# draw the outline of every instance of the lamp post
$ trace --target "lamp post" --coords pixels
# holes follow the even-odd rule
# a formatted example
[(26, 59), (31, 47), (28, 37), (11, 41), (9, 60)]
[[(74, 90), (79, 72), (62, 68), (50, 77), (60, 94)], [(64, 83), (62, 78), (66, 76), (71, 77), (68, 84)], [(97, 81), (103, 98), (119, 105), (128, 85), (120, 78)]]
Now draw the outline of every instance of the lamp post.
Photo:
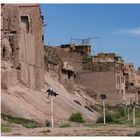
[(135, 112), (136, 102), (134, 101), (131, 105), (133, 109), (133, 123), (135, 126), (136, 122), (135, 117)]
[(51, 96), (51, 121), (52, 129), (54, 127), (54, 123), (53, 114), (53, 96)]
[(103, 118), (104, 124), (106, 124), (106, 120), (105, 111), (105, 99), (107, 98), (106, 95), (107, 94), (101, 94), (100, 97), (102, 99), (103, 103)]
[(54, 121), (53, 110), (53, 96), (57, 97), (55, 96), (59, 95), (51, 88), (50, 88), (47, 90), (48, 94), (48, 99), (50, 95), (51, 97), (50, 101), (51, 99), (51, 126), (53, 129), (54, 125)]
[(127, 105), (127, 109), (128, 117), (128, 122), (130, 119), (130, 115), (129, 108), (130, 110), (130, 105)]

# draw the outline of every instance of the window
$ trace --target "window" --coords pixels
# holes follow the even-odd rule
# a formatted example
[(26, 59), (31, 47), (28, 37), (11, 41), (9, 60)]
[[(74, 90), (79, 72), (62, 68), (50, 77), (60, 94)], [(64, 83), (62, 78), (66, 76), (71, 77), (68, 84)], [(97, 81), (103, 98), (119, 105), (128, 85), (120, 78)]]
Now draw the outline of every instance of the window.
[(44, 35), (42, 35), (42, 43), (44, 40)]
[(119, 94), (119, 89), (117, 89), (117, 94)]
[(22, 30), (27, 31), (25, 32), (29, 32), (29, 21), (28, 16), (21, 16), (21, 20), (22, 26), (21, 25)]

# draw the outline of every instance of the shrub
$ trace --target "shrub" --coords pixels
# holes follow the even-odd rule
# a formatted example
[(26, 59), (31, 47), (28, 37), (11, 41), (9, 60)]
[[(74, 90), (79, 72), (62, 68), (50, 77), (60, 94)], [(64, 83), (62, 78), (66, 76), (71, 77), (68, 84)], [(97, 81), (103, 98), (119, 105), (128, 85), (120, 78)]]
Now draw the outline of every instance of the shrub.
[(9, 122), (13, 122), (14, 123), (23, 125), (25, 127), (30, 128), (34, 128), (39, 126), (39, 124), (33, 120), (31, 120), (19, 117), (9, 116), (11, 115), (6, 115), (2, 114), (1, 117), (5, 120)]
[(79, 113), (74, 113), (70, 116), (69, 121), (74, 122), (84, 123), (85, 122), (81, 114)]
[[(111, 113), (107, 113), (106, 116), (106, 123), (110, 123), (115, 121), (114, 120), (113, 117)], [(103, 116), (102, 116), (98, 118), (96, 122), (99, 123), (103, 123)]]
[(45, 121), (45, 126), (48, 127), (50, 127), (51, 126), (51, 122), (48, 120)]
[(24, 127), (29, 128), (35, 128), (39, 126), (35, 123), (26, 123), (28, 124), (23, 124)]
[(6, 125), (3, 125), (2, 123), (1, 128), (1, 132), (11, 132), (12, 130), (10, 126)]
[(121, 109), (120, 111), (120, 115), (124, 117), (125, 116), (125, 112), (124, 109)]

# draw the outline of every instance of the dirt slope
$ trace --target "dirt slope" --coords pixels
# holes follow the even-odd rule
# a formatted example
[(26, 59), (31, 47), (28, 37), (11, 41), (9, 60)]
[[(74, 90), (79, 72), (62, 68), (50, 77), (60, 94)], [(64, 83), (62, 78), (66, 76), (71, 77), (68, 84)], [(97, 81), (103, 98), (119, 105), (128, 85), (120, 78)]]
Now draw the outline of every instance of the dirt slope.
[(49, 73), (45, 73), (45, 81), (46, 85), (44, 89), (41, 90), (41, 92), (31, 90), (24, 86), (20, 84), (16, 84), (18, 85), (12, 87), (7, 90), (2, 90), (2, 113), (5, 114), (9, 114), (14, 116), (25, 117), (23, 118), (33, 119), (43, 124), (44, 124), (45, 120), (49, 120), (50, 122), (50, 99), (47, 98), (46, 90), (48, 89), (48, 85), (52, 85), (50, 86), (60, 94), (58, 96), (54, 98), (54, 119), (55, 123), (59, 123), (62, 121), (67, 121), (70, 115), (74, 112), (81, 112), (86, 120), (91, 121), (97, 120), (96, 119), (98, 113), (96, 112), (92, 112), (79, 105), (72, 101), (76, 98), (78, 100), (76, 96), (69, 93), (66, 90), (62, 85), (55, 80), (50, 77)]

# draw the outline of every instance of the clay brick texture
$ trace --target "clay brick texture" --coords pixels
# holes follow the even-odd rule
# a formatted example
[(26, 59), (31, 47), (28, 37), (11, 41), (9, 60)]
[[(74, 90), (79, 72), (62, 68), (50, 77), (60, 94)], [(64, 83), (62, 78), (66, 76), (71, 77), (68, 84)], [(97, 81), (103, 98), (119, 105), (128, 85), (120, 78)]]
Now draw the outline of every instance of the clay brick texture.
[[(42, 39), (43, 35), (43, 22), (39, 6), (38, 4), (2, 4), (1, 7), (1, 17), (2, 21), (1, 28), (2, 40), (1, 51), (2, 61), (6, 63), (10, 64), (10, 69), (8, 69), (5, 64), (5, 67), (2, 71), (2, 78), (3, 78), (3, 74), (5, 73), (4, 69), (7, 71), (14, 71), (14, 72), (19, 83), (21, 83), (28, 87), (32, 89), (39, 90), (43, 87), (44, 83), (44, 44)], [(8, 88), (11, 85), (7, 85), (7, 80), (12, 80), (7, 72), (7, 77), (9, 77), (8, 79), (2, 79), (2, 81), (4, 86)], [(2, 68), (4, 67), (3, 65)]]

